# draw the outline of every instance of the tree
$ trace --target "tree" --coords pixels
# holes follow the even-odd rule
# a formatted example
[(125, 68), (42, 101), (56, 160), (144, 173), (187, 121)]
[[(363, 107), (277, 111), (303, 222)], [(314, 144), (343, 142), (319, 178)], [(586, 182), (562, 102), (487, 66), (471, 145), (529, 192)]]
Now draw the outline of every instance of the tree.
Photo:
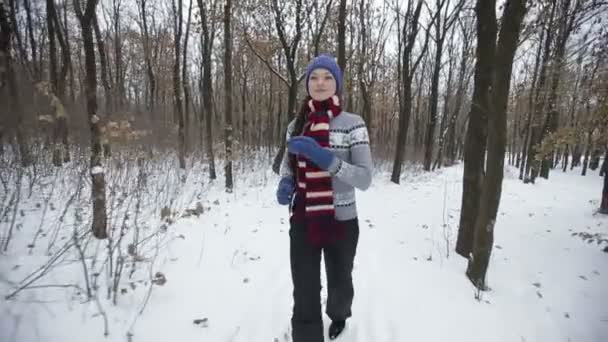
[[(12, 25), (10, 20), (3, 1), (0, 4), (0, 91), (7, 87), (8, 93), (8, 98), (10, 98), (10, 107), (17, 118), (16, 127), (17, 143), (18, 141), (21, 164), (24, 167), (30, 166), (33, 162), (23, 129), (23, 118), (24, 114), (19, 91), (17, 88), (17, 81), (10, 48), (14, 25)], [(2, 130), (0, 127), (0, 141), (2, 138)]]
[[(299, 47), (303, 37), (304, 20), (312, 10), (313, 6), (305, 7), (302, 0), (294, 0), (293, 9), (291, 3), (287, 4), (284, 1), (280, 6), (278, 0), (270, 0), (271, 11), (274, 17), (274, 23), (285, 59), (288, 77), (284, 76), (272, 66), (271, 62), (256, 50), (246, 32), (245, 33), (245, 38), (248, 45), (254, 53), (268, 68), (275, 75), (288, 87), (288, 104), (287, 108), (288, 116), (288, 120), (292, 120), (295, 116), (295, 111), (298, 87), (305, 75), (297, 73), (297, 67)], [(279, 150), (275, 156), (272, 166), (273, 172), (278, 174), (280, 165), (285, 149), (286, 142), (281, 138), (281, 144)], [(286, 137), (286, 126), (283, 130), (280, 119), (283, 113), (279, 113), (278, 127), (280, 127), (280, 137)], [(287, 16), (291, 13), (296, 15), (293, 19), (294, 28), (287, 25), (288, 20)], [(294, 32), (291, 38), (287, 33), (291, 31)], [(327, 17), (328, 12), (324, 13)]]
[(181, 87), (182, 85), (180, 79), (180, 60), (181, 52), (180, 45), (182, 34), (183, 9), (182, 0), (177, 0), (177, 6), (174, 0), (172, 0), (174, 36), (174, 56), (173, 79), (174, 101), (174, 112), (178, 127), (178, 153), (179, 165), (181, 169), (186, 169), (185, 152), (185, 130)]
[(206, 135), (206, 142), (205, 147), (209, 165), (210, 179), (212, 180), (216, 179), (215, 159), (213, 149), (213, 129), (212, 125), (213, 111), (213, 106), (212, 102), (213, 96), (212, 69), (212, 62), (211, 60), (213, 45), (215, 37), (215, 22), (209, 19), (215, 17), (217, 1), (213, 1), (210, 9), (207, 8), (207, 1), (202, 0), (198, 0), (199, 9), (201, 17), (201, 25), (202, 29), (201, 38), (202, 62), (202, 78), (201, 83), (202, 99), (203, 105), (201, 111), (201, 116), (205, 118)]
[(464, 4), (464, 0), (459, 0), (452, 9), (450, 6), (451, 0), (436, 0), (436, 9), (434, 21), (435, 34), (434, 38), (436, 45), (433, 74), (432, 76), (429, 121), (427, 127), (425, 138), (424, 171), (430, 171), (432, 162), (435, 130), (438, 111), (439, 87), (439, 79), (442, 66), (442, 56), (445, 39), (459, 15), (460, 10)]
[(224, 108), (225, 112), (225, 148), (226, 152), (225, 169), (225, 181), (226, 192), (231, 193), (233, 189), (232, 160), (233, 156), (232, 145), (233, 136), (232, 117), (232, 43), (231, 24), (232, 0), (226, 0), (224, 10), (224, 45), (225, 49), (224, 60), (224, 76), (225, 104)]
[[(155, 108), (156, 86), (156, 81), (152, 59), (152, 41), (150, 37), (147, 13), (147, 0), (138, 0), (138, 6), (140, 22), (142, 34), (142, 42), (146, 67), (146, 73), (148, 80), (148, 89), (149, 91), (146, 102), (148, 110), (152, 115)], [(203, 0), (199, 0), (200, 3)]]
[[(185, 126), (189, 128), (190, 126), (190, 102), (191, 100), (190, 89), (188, 81), (188, 47), (190, 32), (192, 12), (193, 4), (194, 0), (190, 0), (188, 8), (188, 14), (186, 24), (186, 30), (184, 38), (183, 54), (182, 71), (182, 78), (184, 97), (184, 118)], [(189, 148), (186, 142), (188, 142), (188, 132), (187, 128), (184, 132), (185, 138), (184, 136), (185, 143), (184, 150), (188, 152)]]
[(346, 14), (347, 0), (340, 0), (339, 8), (338, 21), (338, 39), (337, 60), (338, 64), (345, 74), (346, 74), (346, 21)]
[(469, 115), (464, 151), (464, 164), (463, 189), (456, 252), (467, 260), (473, 251), (473, 247), (476, 217), (479, 211), (479, 203), (484, 174), (485, 154), (487, 135), (487, 107), (489, 103), (489, 92), (491, 85), (496, 41), (496, 29), (495, 1), (485, 1), (478, 0), (475, 8), (477, 20), (477, 40), (473, 98)]
[[(400, 79), (399, 104), (399, 123), (397, 136), (395, 156), (392, 170), (391, 181), (398, 185), (400, 181), (401, 170), (405, 153), (405, 145), (407, 138), (407, 134), (412, 108), (412, 85), (413, 77), (421, 60), (425, 54), (428, 45), (429, 33), (428, 28), (426, 31), (423, 45), (420, 53), (417, 59), (412, 63), (414, 47), (420, 29), (419, 18), (420, 18), (423, 0), (417, 0), (415, 7), (412, 7), (412, 2), (408, 2), (402, 27), (398, 19), (398, 24), (400, 32), (399, 39), (399, 59), (398, 72)], [(399, 17), (402, 13), (398, 13)]]
[[(105, 45), (98, 22), (97, 15), (94, 15), (93, 22), (94, 31), (97, 43), (99, 56), (100, 57), (101, 79), (104, 90), (105, 106), (106, 122), (113, 111), (112, 100), (114, 96), (112, 92), (112, 88), (109, 81), (109, 73)], [(111, 154), (111, 148), (107, 137), (103, 136), (102, 141), (104, 156), (108, 158)]]
[(93, 234), (97, 239), (107, 239), (106, 193), (105, 188), (105, 172), (102, 166), (101, 129), (100, 119), (97, 113), (97, 97), (96, 92), (97, 84), (95, 56), (92, 25), (94, 18), (98, 0), (87, 0), (84, 5), (84, 13), (81, 6), (80, 0), (73, 0), (74, 8), (80, 24), (85, 55), (85, 91), (87, 103), (87, 110), (91, 134), (91, 147), (90, 170), (92, 180), (92, 184), (91, 188), (92, 192), (93, 214), (92, 228)]
[(466, 92), (466, 89), (468, 89), (471, 75), (469, 65), (471, 55), (470, 50), (473, 43), (474, 34), (473, 33), (474, 28), (472, 20), (462, 19), (464, 20), (459, 20), (461, 31), (461, 54), (458, 75), (457, 87), (454, 106), (451, 113), (448, 125), (447, 138), (447, 157), (449, 165), (454, 164), (457, 156), (457, 147), (456, 138), (457, 134), (456, 127), (458, 116), (460, 114)]
[(514, 56), (518, 45), (521, 25), (526, 11), (526, 0), (508, 0), (505, 5), (500, 27), (500, 33), (496, 44), (496, 34), (497, 26), (495, 14), (495, 1), (488, 1), (478, 0), (476, 10), (477, 14), (478, 26), (486, 26), (490, 34), (482, 36), (480, 31), (477, 45), (483, 45), (480, 58), (494, 62), (490, 70), (490, 88), (486, 88), (484, 96), (485, 102), (479, 103), (481, 110), (485, 112), (488, 122), (488, 128), (487, 145), (488, 149), (487, 172), (483, 180), (478, 212), (476, 216), (472, 251), (466, 273), (469, 278), (478, 289), (486, 289), (486, 275), (493, 244), (493, 235), (501, 194), (504, 169), (504, 161), (506, 146), (506, 115)]
[(537, 151), (537, 145), (541, 138), (541, 130), (540, 121), (542, 117), (542, 113), (545, 106), (545, 97), (543, 93), (547, 79), (547, 71), (551, 54), (551, 44), (553, 39), (554, 29), (553, 24), (555, 17), (555, 12), (557, 0), (551, 0), (550, 13), (548, 19), (548, 23), (545, 27), (543, 54), (540, 66), (538, 81), (534, 90), (534, 107), (529, 115), (533, 115), (530, 125), (529, 139), (527, 148), (526, 165), (526, 169), (524, 177), (524, 181), (529, 181), (533, 184), (539, 172), (539, 166), (535, 159), (535, 154)]

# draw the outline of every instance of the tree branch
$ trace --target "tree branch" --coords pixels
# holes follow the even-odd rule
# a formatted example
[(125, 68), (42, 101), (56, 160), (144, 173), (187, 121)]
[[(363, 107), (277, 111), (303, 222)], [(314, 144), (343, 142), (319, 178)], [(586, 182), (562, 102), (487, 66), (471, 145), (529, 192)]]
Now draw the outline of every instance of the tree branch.
[(263, 58), (253, 46), (250, 41), (248, 35), (247, 37), (247, 33), (244, 33), (244, 37), (247, 44), (251, 50), (256, 56), (259, 59), (267, 66), (270, 71), (274, 74), (283, 82), (288, 86), (289, 86), (289, 84), (288, 80), (275, 69), (273, 67), (269, 62), (267, 59)]

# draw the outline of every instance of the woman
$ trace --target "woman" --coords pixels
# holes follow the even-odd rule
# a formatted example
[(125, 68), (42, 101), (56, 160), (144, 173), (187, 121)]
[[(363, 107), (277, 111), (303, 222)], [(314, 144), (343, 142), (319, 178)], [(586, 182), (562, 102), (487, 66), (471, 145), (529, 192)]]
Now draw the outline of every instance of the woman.
[(294, 303), (292, 319), (292, 336), (294, 342), (320, 342), (324, 341), (320, 292), (321, 288), (320, 271), (321, 252), (324, 256), (328, 289), (328, 297), (326, 311), (332, 322), (329, 328), (329, 337), (333, 340), (343, 331), (346, 319), (350, 317), (354, 292), (352, 278), (352, 271), (359, 233), (354, 189), (366, 190), (371, 185), (372, 162), (367, 127), (360, 116), (342, 111), (340, 104), (343, 83), (342, 72), (332, 56), (322, 55), (312, 60), (306, 71), (306, 89), (309, 96), (305, 100), (297, 117), (288, 126), (286, 139), (288, 151), (281, 165), (281, 178), (277, 192), (277, 201), (283, 205), (290, 205), (290, 255)]

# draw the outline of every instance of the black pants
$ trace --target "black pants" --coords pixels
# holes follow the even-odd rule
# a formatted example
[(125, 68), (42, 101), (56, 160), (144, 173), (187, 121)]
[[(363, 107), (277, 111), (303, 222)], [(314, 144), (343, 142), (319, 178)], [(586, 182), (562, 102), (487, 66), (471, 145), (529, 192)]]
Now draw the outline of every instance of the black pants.
[(290, 253), (292, 277), (294, 288), (293, 296), (294, 302), (292, 321), (292, 332), (293, 342), (324, 342), (321, 306), (321, 283), (320, 272), (321, 252), (323, 252), (325, 263), (328, 287), (328, 297), (326, 309), (327, 315), (333, 320), (345, 320), (351, 316), (351, 309), (354, 293), (352, 278), (353, 263), (356, 252), (359, 234), (358, 219), (343, 221), (346, 227), (346, 234), (344, 239), (324, 248), (313, 247), (308, 239), (305, 225), (292, 222), (290, 230)]

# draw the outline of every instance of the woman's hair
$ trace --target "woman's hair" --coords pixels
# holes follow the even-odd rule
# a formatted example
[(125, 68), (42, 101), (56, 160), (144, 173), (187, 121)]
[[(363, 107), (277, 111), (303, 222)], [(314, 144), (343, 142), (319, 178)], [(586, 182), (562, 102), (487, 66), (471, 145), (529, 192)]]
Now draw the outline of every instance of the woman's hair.
[[(308, 95), (301, 104), (300, 109), (295, 118), (294, 126), (292, 131), (291, 136), (297, 136), (302, 134), (303, 129), (306, 122), (306, 114), (309, 112), (308, 103), (312, 98)], [(288, 154), (289, 160), (289, 165), (291, 169), (294, 176), (294, 178), (297, 173), (297, 165), (295, 155)]]

